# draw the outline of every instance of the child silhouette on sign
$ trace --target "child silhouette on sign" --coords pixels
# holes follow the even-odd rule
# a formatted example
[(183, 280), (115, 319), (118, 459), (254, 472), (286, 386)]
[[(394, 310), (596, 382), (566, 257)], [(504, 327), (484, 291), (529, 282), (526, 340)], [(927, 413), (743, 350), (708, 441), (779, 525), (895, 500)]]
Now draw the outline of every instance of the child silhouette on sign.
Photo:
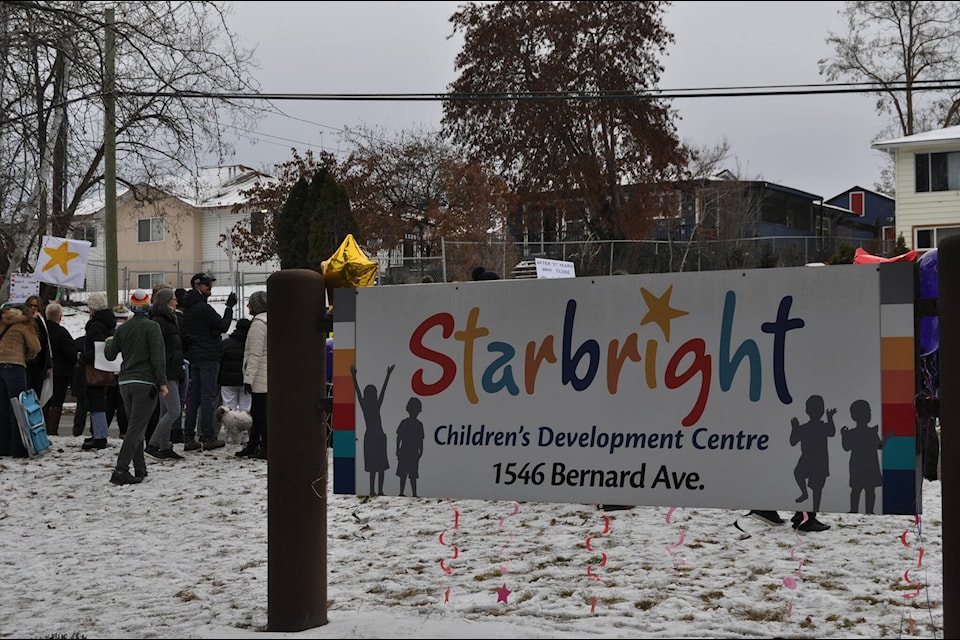
[(836, 435), (836, 429), (833, 418), (836, 412), (836, 408), (826, 410), (827, 421), (822, 420), (824, 413), (824, 399), (818, 395), (811, 395), (806, 402), (806, 411), (809, 418), (808, 422), (801, 424), (796, 417), (791, 419), (791, 431), (789, 441), (792, 447), (800, 443), (802, 453), (794, 470), (794, 477), (802, 492), (795, 502), (805, 502), (809, 496), (807, 491), (808, 485), (813, 494), (812, 512), (819, 511), (822, 492), (826, 479), (829, 475), (828, 438)]
[(397, 464), (396, 474), (400, 479), (400, 488), (399, 495), (404, 496), (406, 480), (409, 478), (413, 497), (418, 497), (417, 490), (417, 482), (419, 467), (419, 461), (423, 452), (424, 432), (422, 422), (416, 418), (423, 408), (420, 399), (416, 397), (411, 397), (406, 405), (406, 409), (409, 415), (401, 421), (398, 427), (396, 448)]
[(351, 365), (350, 369), (357, 397), (360, 403), (366, 427), (364, 435), (364, 468), (370, 475), (370, 490), (369, 495), (383, 495), (384, 473), (389, 467), (387, 455), (387, 448), (386, 435), (383, 429), (380, 411), (383, 401), (388, 380), (396, 365), (388, 366), (385, 379), (378, 395), (376, 387), (371, 384), (366, 386), (362, 393), (357, 378), (357, 370), (355, 365)]
[(890, 431), (881, 438), (878, 426), (868, 426), (872, 415), (869, 403), (863, 399), (852, 402), (849, 413), (855, 424), (855, 428), (841, 427), (841, 443), (844, 451), (850, 451), (849, 472), (851, 492), (850, 501), (850, 513), (859, 513), (859, 496), (862, 490), (864, 494), (865, 510), (866, 514), (873, 514), (875, 503), (875, 487), (882, 486), (882, 476), (877, 451), (883, 448), (890, 436)]

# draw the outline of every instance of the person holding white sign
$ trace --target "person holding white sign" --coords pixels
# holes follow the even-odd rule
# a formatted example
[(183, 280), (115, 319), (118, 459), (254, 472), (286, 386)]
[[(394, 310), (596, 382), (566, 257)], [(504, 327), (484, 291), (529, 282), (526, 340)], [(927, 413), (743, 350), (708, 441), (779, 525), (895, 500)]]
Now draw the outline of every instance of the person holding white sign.
[[(117, 325), (117, 320), (112, 310), (108, 308), (106, 294), (97, 292), (90, 295), (87, 301), (90, 318), (85, 326), (84, 349), (80, 359), (80, 366), (86, 370), (88, 364), (91, 371), (95, 369), (97, 342), (102, 348), (107, 338), (113, 336)], [(84, 405), (90, 416), (93, 432), (93, 437), (85, 439), (81, 448), (85, 450), (101, 450), (107, 448), (108, 426), (106, 411), (106, 400), (107, 386), (92, 383), (90, 379), (85, 379), (84, 394)]]
[[(27, 368), (28, 386), (34, 390), (41, 405), (45, 405), (52, 392), (53, 377), (53, 369), (52, 350), (49, 338), (49, 334), (43, 311), (43, 302), (39, 295), (30, 295), (25, 302), (26, 308), (36, 325), (38, 336), (41, 346), (41, 351), (36, 357), (27, 362)], [(47, 389), (45, 394), (44, 390), (45, 385)]]

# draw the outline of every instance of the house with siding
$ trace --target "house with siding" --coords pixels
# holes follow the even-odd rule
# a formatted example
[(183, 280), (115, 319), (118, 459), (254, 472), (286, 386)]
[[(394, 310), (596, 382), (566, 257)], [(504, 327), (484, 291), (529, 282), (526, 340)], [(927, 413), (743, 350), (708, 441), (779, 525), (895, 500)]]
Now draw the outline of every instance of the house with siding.
[[(233, 225), (248, 218), (253, 227), (262, 222), (263, 212), (249, 210), (233, 211), (235, 205), (246, 202), (240, 192), (250, 189), (256, 180), (270, 180), (270, 176), (241, 165), (201, 169), (190, 178), (173, 179), (158, 187), (139, 186), (119, 193), (117, 197), (117, 250), (118, 284), (121, 290), (152, 287), (159, 282), (189, 288), (190, 276), (203, 270), (217, 278), (218, 284), (236, 289), (245, 284), (263, 284), (268, 276), (280, 268), (277, 261), (257, 265), (237, 261), (227, 239)], [(106, 284), (105, 232), (104, 225), (105, 211), (102, 200), (88, 202), (75, 218), (72, 237), (92, 242), (87, 268), (86, 291), (105, 290)]]
[(896, 203), (894, 197), (856, 185), (826, 200), (823, 204), (838, 208), (835, 225), (837, 235), (842, 237), (875, 239), (881, 241), (880, 254), (893, 248), (896, 241)]
[(877, 142), (871, 148), (892, 152), (895, 162), (895, 186), (896, 236), (902, 235), (908, 248), (920, 250), (936, 248), (945, 237), (960, 233), (960, 125)]

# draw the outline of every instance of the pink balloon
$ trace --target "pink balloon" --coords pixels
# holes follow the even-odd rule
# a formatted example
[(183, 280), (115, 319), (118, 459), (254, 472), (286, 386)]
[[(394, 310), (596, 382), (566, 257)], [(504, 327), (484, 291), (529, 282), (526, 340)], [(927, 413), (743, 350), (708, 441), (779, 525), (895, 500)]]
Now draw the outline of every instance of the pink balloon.
[(797, 582), (793, 578), (788, 576), (783, 579), (783, 583), (786, 588), (793, 590), (797, 588)]

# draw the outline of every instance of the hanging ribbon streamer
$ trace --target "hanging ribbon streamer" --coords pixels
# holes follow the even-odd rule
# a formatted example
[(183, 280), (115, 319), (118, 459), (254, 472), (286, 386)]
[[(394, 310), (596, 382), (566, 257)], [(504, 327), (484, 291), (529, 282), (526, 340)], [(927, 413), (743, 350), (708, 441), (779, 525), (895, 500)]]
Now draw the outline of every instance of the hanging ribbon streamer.
[[(922, 567), (922, 561), (924, 554), (924, 548), (921, 546), (913, 546), (907, 541), (907, 537), (910, 532), (909, 528), (901, 534), (900, 539), (902, 544), (909, 549), (915, 549), (918, 553), (918, 557), (916, 567), (908, 568), (904, 573), (904, 580), (910, 585), (916, 585), (915, 591), (903, 595), (903, 599), (913, 599), (920, 595), (921, 590), (924, 586), (922, 582), (915, 581), (910, 578), (910, 573), (914, 568), (918, 569)], [(919, 533), (920, 523), (920, 515), (916, 514), (914, 522), (914, 527)]]
[[(666, 549), (670, 555), (676, 557), (677, 553), (675, 550), (679, 547), (683, 546), (685, 539), (685, 530), (681, 528), (679, 531), (679, 540), (675, 543), (671, 545), (667, 545)], [(671, 571), (676, 576), (683, 576), (682, 568), (686, 561), (686, 558), (681, 556), (679, 560), (673, 564)], [(668, 511), (665, 518), (666, 524), (671, 525), (672, 515), (678, 507), (671, 507)]]
[(790, 555), (791, 559), (797, 562), (797, 567), (792, 575), (783, 578), (783, 585), (792, 592), (786, 616), (788, 619), (792, 615), (795, 592), (799, 585), (798, 580), (802, 579), (802, 568), (804, 564), (804, 560), (797, 557), (797, 550), (807, 543), (800, 538), (800, 530), (799, 526), (806, 522), (809, 518), (808, 512), (803, 512), (802, 518), (796, 529), (796, 543), (791, 550)]
[[(503, 583), (502, 587), (496, 590), (497, 598), (497, 602), (508, 603), (508, 596), (513, 592), (507, 588), (506, 583)], [(519, 502), (514, 502), (514, 506), (512, 512), (498, 521), (498, 526), (501, 530), (505, 529), (505, 524), (506, 517), (516, 516), (519, 512)], [(508, 570), (508, 566), (512, 559), (500, 565), (500, 569), (501, 575), (505, 575)], [(513, 534), (509, 534), (509, 542), (512, 543), (514, 539)], [(505, 547), (501, 547), (499, 554), (502, 558)]]
[[(449, 566), (448, 561), (456, 560), (459, 556), (459, 547), (446, 541), (445, 537), (448, 532), (459, 529), (459, 511), (453, 503), (449, 499), (447, 500), (454, 513), (454, 522), (452, 527), (441, 532), (438, 537), (440, 545), (447, 547), (451, 547), (452, 555), (446, 558), (441, 558), (439, 562), (440, 569), (447, 575), (452, 575), (453, 569)], [(448, 586), (444, 593), (444, 603), (449, 603), (451, 589)]]
[[(602, 579), (594, 570), (595, 567), (602, 568), (606, 566), (607, 560), (607, 554), (601, 550), (601, 562), (596, 565), (588, 565), (587, 576), (593, 581), (598, 582)], [(597, 535), (607, 535), (611, 532), (610, 521), (610, 516), (603, 511), (604, 526), (603, 530)], [(595, 550), (592, 542), (595, 535), (591, 535), (586, 538), (586, 550), (592, 554)], [(596, 613), (597, 600), (595, 595), (591, 601), (591, 615)], [(596, 509), (602, 511), (600, 505), (594, 505)]]
[[(512, 512), (499, 520), (498, 527), (501, 531), (505, 529), (505, 522), (506, 518), (516, 516), (519, 512), (520, 506), (518, 502), (514, 502), (514, 506)], [(511, 559), (506, 562), (501, 564), (499, 568), (502, 576), (508, 572), (508, 567), (512, 559)], [(508, 541), (511, 545), (514, 540), (513, 533), (508, 533)], [(503, 557), (506, 546), (499, 549), (498, 556)]]

